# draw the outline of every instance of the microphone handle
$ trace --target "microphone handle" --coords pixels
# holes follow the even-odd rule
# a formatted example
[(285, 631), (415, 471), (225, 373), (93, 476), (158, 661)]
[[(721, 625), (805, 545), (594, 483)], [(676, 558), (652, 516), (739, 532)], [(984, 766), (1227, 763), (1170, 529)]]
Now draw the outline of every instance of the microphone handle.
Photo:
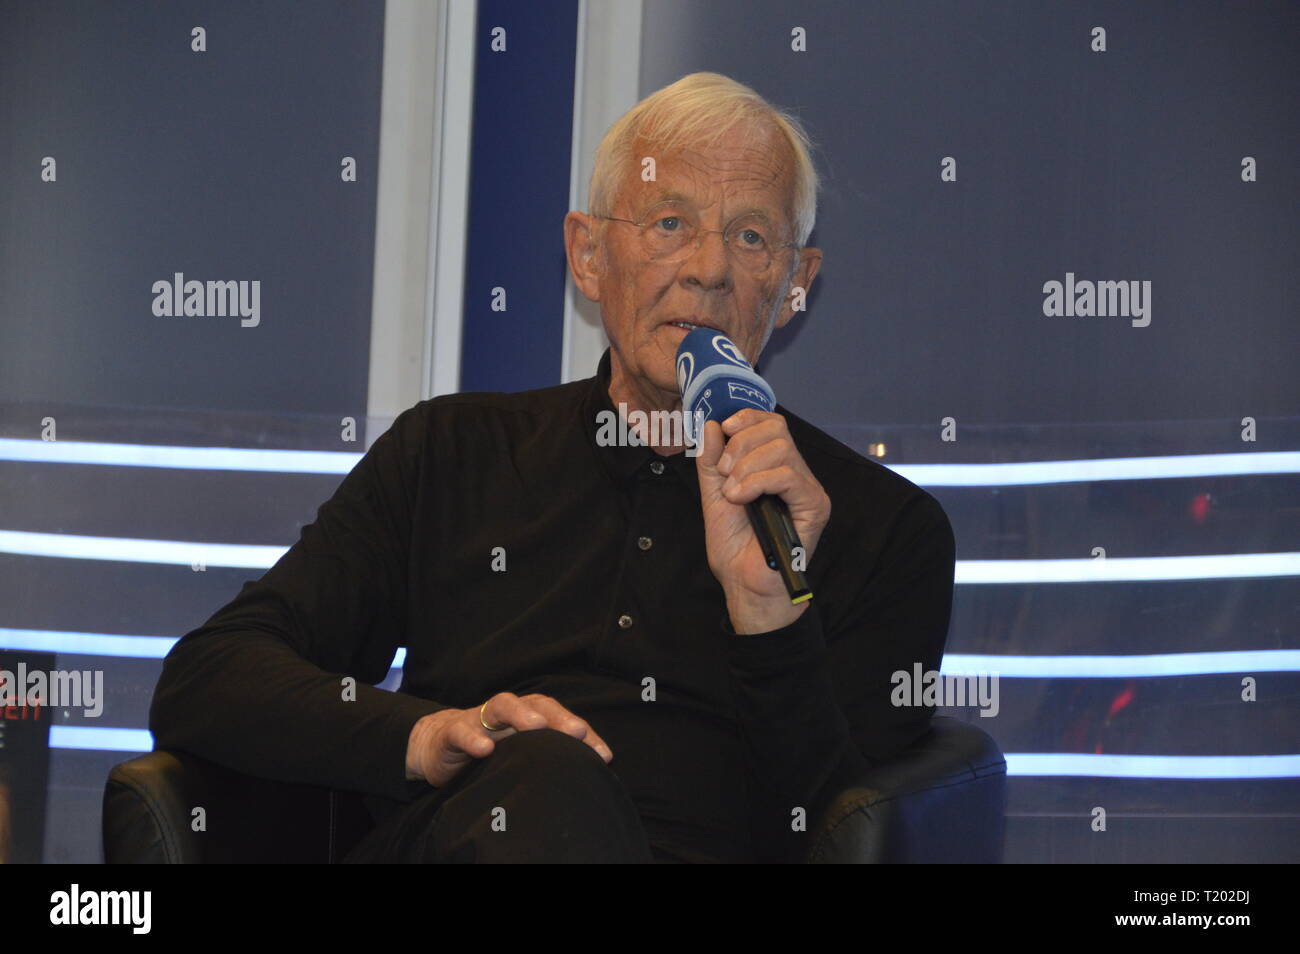
[(798, 548), (806, 562), (806, 554), (799, 539), (786, 505), (777, 495), (765, 494), (745, 507), (768, 566), (780, 574), (793, 605), (813, 598), (803, 571), (795, 568), (794, 549)]

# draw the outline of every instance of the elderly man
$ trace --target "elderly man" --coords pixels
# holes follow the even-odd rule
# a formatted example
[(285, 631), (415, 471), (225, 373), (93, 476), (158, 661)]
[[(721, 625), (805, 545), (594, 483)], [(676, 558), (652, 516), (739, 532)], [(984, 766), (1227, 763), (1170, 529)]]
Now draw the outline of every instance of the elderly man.
[[(675, 353), (691, 324), (723, 330), (755, 364), (774, 329), (790, 322), (820, 266), (821, 252), (804, 246), (814, 223), (817, 182), (802, 129), (747, 87), (713, 73), (687, 76), (643, 100), (609, 130), (597, 154), (588, 214), (570, 212), (563, 223), (569, 266), (577, 288), (599, 305), (610, 345), (593, 379), (520, 394), (460, 394), (419, 402), (380, 437), (281, 561), (172, 649), (150, 713), (156, 740), (254, 774), (363, 792), (376, 822), (349, 861), (796, 861), (828, 793), (924, 733), (931, 710), (890, 705), (893, 672), (939, 668), (951, 606), (955, 543), (946, 517), (933, 497), (786, 411), (744, 411), (707, 427), (692, 454), (677, 443), (608, 445), (596, 426), (601, 414), (679, 410)], [(794, 605), (762, 555), (743, 506), (765, 493), (784, 499), (803, 543), (814, 600)], [(374, 689), (402, 645), (408, 648), (401, 692)]]

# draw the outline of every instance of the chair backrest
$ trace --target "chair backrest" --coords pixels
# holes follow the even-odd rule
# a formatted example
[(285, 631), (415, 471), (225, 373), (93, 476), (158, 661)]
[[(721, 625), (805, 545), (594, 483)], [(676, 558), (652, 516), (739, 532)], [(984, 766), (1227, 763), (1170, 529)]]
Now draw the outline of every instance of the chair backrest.
[(339, 861), (369, 827), (369, 817), (359, 796), (316, 787), (255, 778), (183, 752), (156, 751), (113, 767), (106, 785), (103, 806), (103, 846), (105, 863), (318, 863)]
[(815, 829), (816, 835), (806, 860), (812, 863), (997, 863), (1002, 860), (1005, 830), (1006, 762), (995, 740), (978, 725), (943, 716), (934, 716), (928, 733), (896, 756), (870, 769), (831, 801)]

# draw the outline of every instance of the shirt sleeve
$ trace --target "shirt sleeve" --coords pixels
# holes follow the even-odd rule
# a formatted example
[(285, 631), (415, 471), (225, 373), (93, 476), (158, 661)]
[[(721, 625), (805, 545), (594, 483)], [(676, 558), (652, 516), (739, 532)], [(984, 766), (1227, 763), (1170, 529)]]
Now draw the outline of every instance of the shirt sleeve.
[(201, 626), (182, 637), (167, 655), (151, 706), (149, 722), (157, 748), (179, 749), (256, 776), (408, 799), (417, 786), (405, 778), (405, 757), (409, 732), (419, 717), (448, 707), (435, 701), (374, 688), (388, 673), (396, 648), (406, 642), (407, 572), (416, 490), (419, 485), (425, 418), (420, 404), (402, 413), (349, 473), (296, 542), (261, 579), (245, 583), (238, 595)]
[(795, 623), (767, 634), (739, 635), (724, 621), (730, 652), (733, 694), (750, 770), (750, 825), (760, 860), (791, 861), (803, 858), (809, 834), (793, 828), (795, 809), (803, 809), (810, 830), (831, 798), (874, 764), (899, 752), (927, 731), (933, 707), (896, 707), (891, 703), (892, 673), (920, 664), (925, 671), (939, 670), (950, 618), (955, 564), (955, 544), (949, 520), (934, 497), (923, 493), (905, 507), (894, 522), (878, 560), (871, 561), (850, 544), (840, 559), (864, 569), (856, 598), (827, 626), (815, 599)]

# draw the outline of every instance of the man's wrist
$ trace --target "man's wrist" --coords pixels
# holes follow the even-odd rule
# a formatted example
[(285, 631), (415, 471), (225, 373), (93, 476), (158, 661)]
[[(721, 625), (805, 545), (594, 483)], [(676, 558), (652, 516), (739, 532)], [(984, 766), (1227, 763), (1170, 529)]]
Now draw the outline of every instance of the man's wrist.
[(780, 630), (794, 623), (809, 609), (810, 601), (805, 601), (795, 605), (791, 603), (788, 596), (783, 593), (776, 597), (757, 597), (743, 595), (727, 596), (727, 611), (733, 631), (740, 635), (756, 635)]
[(422, 757), (429, 747), (429, 740), (439, 721), (439, 717), (448, 709), (421, 716), (413, 725), (408, 736), (406, 755), (406, 779), (410, 781), (421, 781), (427, 779), (422, 764)]

